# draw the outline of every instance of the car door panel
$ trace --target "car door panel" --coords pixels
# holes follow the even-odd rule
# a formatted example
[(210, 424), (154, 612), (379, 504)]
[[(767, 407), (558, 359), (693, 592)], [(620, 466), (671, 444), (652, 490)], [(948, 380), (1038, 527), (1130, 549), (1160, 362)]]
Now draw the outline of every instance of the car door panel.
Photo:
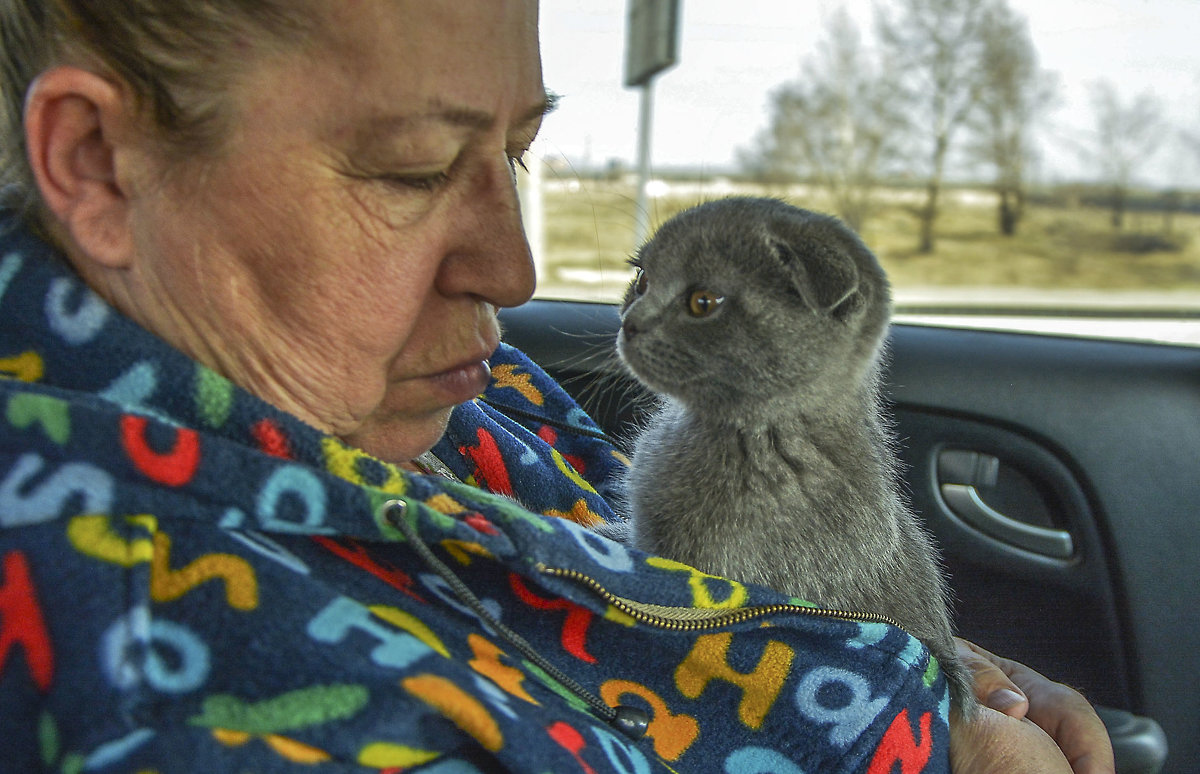
[[(1200, 349), (927, 327), (895, 325), (890, 336), (887, 394), (895, 420), (907, 494), (941, 545), (951, 577), (958, 628), (964, 636), (1081, 689), (1094, 702), (1148, 716), (1162, 724), (1172, 751), (1165, 771), (1183, 771), (1200, 752), (1200, 692), (1197, 687), (1200, 621), (1192, 612), (1200, 585), (1200, 480)], [(523, 349), (561, 381), (614, 437), (624, 438), (646, 404), (644, 393), (622, 373), (611, 348), (619, 322), (615, 307), (599, 304), (536, 301), (503, 313), (507, 341)]]
[[(1086, 686), (1091, 700), (1118, 707), (1132, 706), (1127, 664), (1107, 555), (1090, 500), (1076, 473), (1041, 443), (996, 424), (899, 405), (893, 410), (902, 436), (901, 452), (909, 498), (939, 542), (953, 582), (959, 634), (1075, 685)], [(997, 476), (994, 484), (979, 487), (978, 494), (984, 505), (1021, 524), (1070, 536), (1070, 555), (1061, 557), (1055, 542), (1052, 553), (1018, 544), (999, 530), (993, 531), (957, 514), (955, 505), (943, 492), (964, 477), (948, 474), (938, 462), (947, 451), (977, 454), (997, 461), (1010, 474)]]

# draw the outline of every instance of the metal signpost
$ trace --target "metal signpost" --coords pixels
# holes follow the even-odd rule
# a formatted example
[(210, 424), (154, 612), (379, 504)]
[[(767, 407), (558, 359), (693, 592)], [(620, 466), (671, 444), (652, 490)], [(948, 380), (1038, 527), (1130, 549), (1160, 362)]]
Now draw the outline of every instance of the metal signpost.
[(678, 62), (679, 20), (680, 0), (628, 0), (628, 8), (624, 83), (627, 88), (641, 88), (638, 137), (638, 189), (635, 231), (635, 245), (639, 245), (649, 236), (649, 209), (647, 193), (650, 171), (654, 78), (662, 72)]

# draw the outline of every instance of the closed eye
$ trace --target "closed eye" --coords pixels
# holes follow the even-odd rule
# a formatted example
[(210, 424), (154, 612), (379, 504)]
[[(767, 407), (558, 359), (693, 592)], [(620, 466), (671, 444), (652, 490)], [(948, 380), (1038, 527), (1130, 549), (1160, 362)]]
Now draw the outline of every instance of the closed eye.
[(435, 173), (415, 175), (401, 174), (383, 174), (377, 175), (373, 179), (390, 187), (425, 192), (433, 192), (449, 182), (450, 176), (448, 171), (443, 170)]

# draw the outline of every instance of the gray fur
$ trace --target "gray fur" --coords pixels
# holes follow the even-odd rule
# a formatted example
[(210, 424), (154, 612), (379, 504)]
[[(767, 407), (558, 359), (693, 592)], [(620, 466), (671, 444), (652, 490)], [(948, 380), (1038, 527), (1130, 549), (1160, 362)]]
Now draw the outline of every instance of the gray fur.
[[(887, 278), (875, 257), (841, 221), (769, 199), (734, 198), (705, 203), (671, 218), (638, 252), (643, 293), (636, 279), (625, 296), (617, 352), (636, 378), (662, 398), (661, 406), (636, 439), (625, 487), (633, 541), (639, 548), (693, 565), (704, 571), (769, 586), (825, 607), (885, 614), (927, 644), (947, 673), (955, 706), (969, 714), (975, 707), (969, 675), (955, 654), (947, 608), (947, 591), (934, 544), (900, 494), (892, 435), (882, 413), (880, 390), (882, 349), (891, 309)], [(697, 317), (689, 313), (689, 296), (700, 289), (724, 298), (711, 315)]]

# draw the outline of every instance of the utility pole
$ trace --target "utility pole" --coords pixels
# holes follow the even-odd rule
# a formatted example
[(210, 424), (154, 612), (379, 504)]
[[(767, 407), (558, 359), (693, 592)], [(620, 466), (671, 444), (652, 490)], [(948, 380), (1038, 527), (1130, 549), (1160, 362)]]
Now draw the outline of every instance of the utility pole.
[(650, 178), (654, 89), (656, 75), (678, 63), (680, 0), (628, 0), (628, 6), (624, 84), (628, 88), (640, 88), (637, 167), (638, 183), (635, 218), (635, 248), (649, 236), (649, 207), (647, 187)]

